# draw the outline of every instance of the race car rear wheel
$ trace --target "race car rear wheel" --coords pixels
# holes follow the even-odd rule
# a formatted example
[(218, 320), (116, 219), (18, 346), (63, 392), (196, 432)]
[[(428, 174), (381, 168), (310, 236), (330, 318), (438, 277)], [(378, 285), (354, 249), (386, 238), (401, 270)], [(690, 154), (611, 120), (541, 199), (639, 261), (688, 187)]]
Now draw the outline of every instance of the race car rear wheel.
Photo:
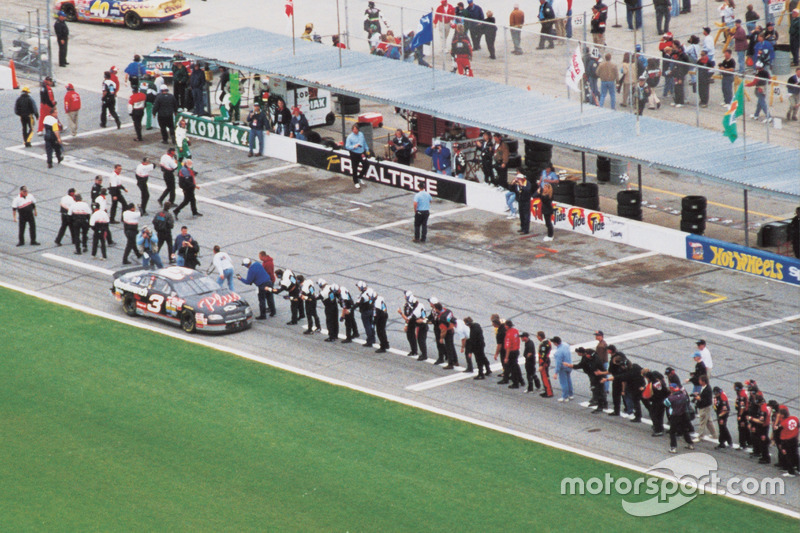
[(130, 10), (125, 16), (124, 21), (127, 28), (134, 30), (138, 30), (142, 28), (142, 18), (136, 13)]
[(63, 11), (65, 15), (66, 20), (69, 22), (77, 22), (77, 15), (76, 10), (73, 4), (69, 3), (65, 3), (61, 5), (61, 11)]
[(129, 316), (133, 317), (136, 316), (136, 304), (134, 296), (131, 294), (126, 294), (123, 298), (123, 304), (122, 304), (124, 312)]
[(180, 317), (180, 321), (181, 327), (185, 332), (190, 333), (194, 333), (196, 330), (196, 326), (195, 315), (192, 311), (186, 310), (181, 313)]

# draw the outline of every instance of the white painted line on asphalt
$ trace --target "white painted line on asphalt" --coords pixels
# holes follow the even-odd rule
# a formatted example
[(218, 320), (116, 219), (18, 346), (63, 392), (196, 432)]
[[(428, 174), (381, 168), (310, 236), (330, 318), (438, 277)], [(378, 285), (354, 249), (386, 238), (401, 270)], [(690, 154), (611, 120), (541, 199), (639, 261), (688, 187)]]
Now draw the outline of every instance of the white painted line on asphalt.
[[(495, 431), (606, 463), (611, 464), (643, 474), (682, 483), (676, 477), (641, 466), (604, 456), (598, 453), (540, 437), (527, 433), (416, 401), (326, 376), (238, 349), (232, 348), (191, 335), (156, 327), (142, 320), (114, 315), (38, 292), (0, 281), (0, 286), (89, 314), (203, 346), (282, 370), (323, 382), (443, 416)], [(721, 495), (728, 498), (795, 518), (800, 519), (800, 513), (774, 504), (759, 501), (746, 496), (729, 494), (723, 491)], [(704, 490), (716, 494), (721, 494), (718, 489), (712, 487)], [(568, 410), (568, 404), (563, 407)]]
[(743, 332), (762, 328), (780, 324), (782, 323), (794, 321), (800, 319), (800, 314), (795, 315), (779, 319), (772, 320), (748, 326), (738, 328), (728, 331), (728, 333), (733, 333), (737, 334)]
[[(512, 284), (530, 288), (626, 314), (630, 314), (697, 331), (710, 335), (715, 335), (767, 348), (788, 354), (800, 356), (800, 350), (718, 329), (711, 327), (645, 310), (563, 289), (551, 287), (494, 271), (442, 258), (426, 252), (409, 249), (363, 238), (357, 235), (342, 233), (322, 226), (318, 226), (218, 200), (197, 195), (198, 201), (240, 213), (270, 220), (325, 235), (415, 258), (424, 261), (446, 266), (469, 273), (481, 275)], [(95, 174), (100, 173), (109, 174), (110, 170), (99, 170), (80, 164), (65, 162), (61, 165)], [(45, 157), (12, 148), (6, 149), (38, 158)], [(164, 186), (154, 184), (149, 187), (157, 191), (163, 191)], [(135, 179), (124, 177), (123, 181), (135, 185)]]
[[(603, 337), (607, 344), (619, 344), (628, 341), (661, 334), (664, 331), (654, 328), (649, 328), (642, 330), (616, 336)], [(579, 347), (588, 348), (595, 348), (597, 344), (597, 340), (595, 340), (585, 342), (571, 345), (571, 350), (573, 351)]]
[[(462, 369), (459, 373), (433, 379), (423, 382), (405, 387), (406, 390), (418, 392), (430, 389), (451, 383), (457, 382), (462, 380), (474, 378), (477, 374), (475, 373), (465, 373)], [(493, 373), (502, 369), (502, 364), (496, 363), (490, 366)]]
[(592, 270), (612, 265), (659, 255), (660, 253), (653, 251), (646, 252), (629, 256), (615, 260), (611, 260), (583, 267), (566, 270), (551, 274), (528, 279), (529, 282), (538, 282), (555, 278)]
[(46, 258), (88, 270), (111, 276), (114, 274), (114, 271), (72, 259), (49, 253), (42, 253), (41, 255)]
[(352, 200), (348, 200), (348, 202), (353, 204), (363, 206), (368, 208), (373, 207), (369, 204)]
[[(79, 133), (74, 136), (69, 133), (62, 132), (62, 138), (66, 147), (70, 147), (68, 141), (75, 138), (95, 135), (101, 133), (106, 133), (116, 131), (114, 127), (109, 127), (105, 128), (99, 128)], [(25, 149), (25, 144), (7, 147), (6, 150), (17, 151), (20, 149)], [(32, 142), (32, 146), (44, 146), (44, 140)], [(126, 128), (133, 127), (133, 123), (125, 123), (121, 125), (121, 129)]]
[[(348, 236), (355, 236), (370, 232), (402, 225), (410, 224), (414, 224), (414, 218), (409, 218), (377, 226), (357, 230), (344, 234)], [(474, 207), (469, 206), (465, 206), (449, 210), (433, 213), (429, 217), (429, 219), (445, 216), (458, 212), (462, 212), (474, 209)]]
[(283, 166), (271, 168), (253, 172), (246, 174), (233, 176), (216, 180), (209, 182), (202, 183), (203, 188), (213, 185), (221, 183), (226, 183), (261, 175), (271, 174), (292, 168), (299, 167), (300, 165), (296, 163), (291, 163)]

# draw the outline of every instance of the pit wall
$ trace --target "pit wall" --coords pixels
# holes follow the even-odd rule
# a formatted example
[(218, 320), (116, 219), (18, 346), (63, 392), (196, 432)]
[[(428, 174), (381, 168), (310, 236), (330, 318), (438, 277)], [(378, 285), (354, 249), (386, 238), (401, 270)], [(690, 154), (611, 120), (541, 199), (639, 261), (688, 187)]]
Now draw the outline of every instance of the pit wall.
[[(554, 202), (554, 225), (556, 229), (575, 232), (683, 259), (700, 262), (761, 277), (770, 280), (800, 286), (800, 260), (776, 254), (600, 212)], [(386, 161), (372, 161), (365, 180), (415, 193), (422, 185), (432, 196), (485, 211), (501, 214), (506, 211), (505, 192), (482, 184), (458, 179)], [(330, 149), (320, 145), (271, 134), (266, 136), (264, 156), (351, 176), (353, 168), (347, 151)], [(180, 114), (186, 119), (188, 135), (227, 145), (232, 145), (244, 150), (248, 149), (249, 128), (190, 114)], [(532, 203), (532, 222), (544, 225), (538, 200)]]

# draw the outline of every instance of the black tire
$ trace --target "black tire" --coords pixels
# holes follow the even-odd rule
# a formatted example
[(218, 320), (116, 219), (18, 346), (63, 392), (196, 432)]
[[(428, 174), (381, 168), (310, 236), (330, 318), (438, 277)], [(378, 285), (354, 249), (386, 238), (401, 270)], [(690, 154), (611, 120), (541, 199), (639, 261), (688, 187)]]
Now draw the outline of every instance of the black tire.
[(345, 105), (361, 104), (360, 103), (360, 98), (356, 97), (353, 97), (345, 95), (337, 95), (337, 98), (340, 104)]
[(640, 206), (631, 206), (619, 204), (617, 210), (617, 214), (622, 217), (634, 219), (641, 220), (642, 216), (642, 210)]
[(75, 8), (73, 4), (69, 3), (65, 3), (61, 5), (61, 11), (63, 11), (65, 15), (66, 20), (69, 22), (77, 22), (77, 13)]
[(642, 197), (640, 190), (622, 190), (617, 193), (617, 197), (618, 207), (621, 208), (625, 206), (634, 206), (638, 207), (641, 205)]
[(611, 159), (601, 156), (597, 156), (597, 171), (610, 171), (611, 165)]
[(307, 141), (312, 143), (319, 144), (322, 142), (322, 138), (320, 134), (316, 131), (310, 130), (306, 136)]
[(576, 196), (573, 205), (587, 209), (598, 211), (599, 209), (599, 198), (595, 197), (594, 198), (580, 197)]
[(514, 154), (518, 153), (519, 147), (519, 140), (505, 137), (503, 139), (507, 146), (510, 154)]
[(707, 202), (706, 197), (702, 196), (687, 196), (683, 197), (681, 203), (682, 211), (695, 211), (693, 212), (701, 211), (705, 211), (707, 206)]
[(598, 198), (599, 194), (598, 184), (592, 183), (576, 183), (574, 187), (574, 195), (576, 198)]
[(536, 141), (526, 140), (525, 139), (524, 144), (526, 152), (530, 150), (535, 151), (552, 151), (552, 145), (545, 143), (540, 142)]
[(705, 212), (701, 212), (683, 211), (681, 214), (681, 221), (689, 222), (694, 223), (706, 220), (706, 216)]
[(142, 18), (136, 13), (130, 10), (125, 16), (124, 21), (127, 28), (134, 30), (140, 30), (143, 26), (142, 22)]
[(126, 315), (133, 317), (137, 316), (136, 309), (136, 302), (134, 296), (131, 294), (124, 294), (122, 306), (124, 311)]
[(539, 164), (548, 164), (552, 158), (552, 154), (550, 153), (535, 152), (528, 154), (526, 153), (525, 157), (526, 161), (530, 161)]
[(328, 126), (332, 126), (335, 122), (335, 115), (332, 111), (326, 115), (325, 125)]
[(189, 310), (185, 310), (181, 312), (180, 319), (180, 325), (183, 330), (188, 333), (194, 333), (196, 330), (196, 326), (195, 313)]
[(522, 156), (516, 153), (509, 154), (509, 159), (507, 165), (507, 169), (517, 169), (522, 167)]
[(326, 147), (329, 148), (334, 149), (334, 150), (339, 148), (339, 146), (335, 140), (333, 138), (329, 137), (325, 137), (321, 139), (321, 144)]
[(705, 221), (697, 222), (687, 222), (682, 220), (680, 224), (680, 230), (684, 232), (701, 235), (705, 232), (706, 225)]
[(556, 203), (561, 204), (574, 205), (574, 197), (572, 197), (564, 195), (555, 195), (554, 193), (553, 197), (553, 201)]
[(340, 104), (339, 108), (340, 110), (340, 114), (349, 115), (356, 115), (360, 114), (361, 109), (360, 108), (360, 104), (361, 103), (357, 102), (353, 104)]
[(574, 198), (575, 182), (570, 180), (561, 180), (553, 186), (553, 191), (554, 195), (566, 196)]

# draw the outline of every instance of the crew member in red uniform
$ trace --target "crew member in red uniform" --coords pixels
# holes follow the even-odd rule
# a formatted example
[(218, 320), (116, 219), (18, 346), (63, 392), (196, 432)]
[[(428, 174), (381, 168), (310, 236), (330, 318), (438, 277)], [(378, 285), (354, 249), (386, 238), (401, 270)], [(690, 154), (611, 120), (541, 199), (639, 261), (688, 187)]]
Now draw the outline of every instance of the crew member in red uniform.
[(128, 101), (128, 109), (134, 125), (136, 136), (133, 140), (137, 141), (142, 141), (142, 121), (144, 117), (146, 102), (146, 94), (140, 91), (138, 86), (134, 85), (132, 88), (133, 92)]
[(733, 446), (732, 437), (727, 427), (727, 420), (730, 413), (730, 405), (727, 397), (720, 387), (713, 387), (714, 398), (713, 403), (714, 409), (717, 415), (719, 431), (718, 444), (717, 449), (723, 449)]
[(458, 26), (451, 45), (451, 55), (454, 59), (456, 64), (458, 74), (473, 77), (471, 66), (472, 52), (472, 46), (468, 37), (462, 26)]
[(64, 110), (69, 120), (70, 131), (72, 136), (75, 137), (78, 132), (78, 116), (81, 106), (81, 99), (79, 95), (72, 84), (67, 84), (64, 99)]
[(798, 454), (798, 435), (800, 423), (798, 417), (790, 415), (787, 406), (780, 406), (779, 413), (781, 430), (780, 435), (780, 443), (779, 452), (783, 458), (783, 463), (787, 470), (784, 476), (797, 476), (800, 472), (800, 458)]
[(737, 420), (739, 443), (740, 448), (744, 449), (750, 446), (750, 440), (747, 421), (746, 419), (748, 407), (748, 398), (744, 386), (741, 382), (737, 382), (733, 385), (736, 392), (736, 401), (735, 403), (737, 415)]
[(37, 131), (37, 135), (43, 135), (44, 127), (44, 119), (49, 115), (51, 110), (56, 106), (54, 95), (52, 88), (53, 83), (53, 79), (48, 76), (42, 82), (40, 92), (40, 100), (39, 119)]
[(544, 387), (544, 391), (539, 395), (545, 398), (549, 398), (553, 396), (553, 393), (549, 376), (549, 368), (551, 363), (550, 354), (552, 347), (551, 343), (546, 337), (544, 331), (539, 331), (537, 334), (537, 338), (540, 342), (538, 352), (539, 369), (542, 380), (542, 386)]
[(516, 389), (525, 384), (518, 361), (520, 349), (520, 339), (519, 332), (514, 326), (512, 320), (506, 320), (507, 331), (504, 340), (505, 356), (504, 363), (510, 374), (511, 385), (508, 388)]
[(761, 391), (756, 391), (755, 396), (755, 400), (757, 407), (756, 416), (748, 416), (748, 421), (750, 425), (753, 441), (754, 453), (760, 455), (759, 464), (770, 464), (769, 443), (768, 437), (769, 431), (771, 414), (770, 409), (765, 400)]

